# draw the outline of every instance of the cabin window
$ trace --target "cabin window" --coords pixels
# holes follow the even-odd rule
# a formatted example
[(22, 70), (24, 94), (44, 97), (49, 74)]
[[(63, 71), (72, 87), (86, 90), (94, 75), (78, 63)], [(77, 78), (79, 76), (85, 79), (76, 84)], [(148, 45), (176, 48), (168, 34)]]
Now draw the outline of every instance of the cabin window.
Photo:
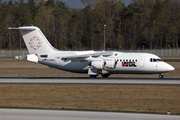
[(125, 59), (122, 60), (120, 59), (122, 66), (123, 67), (137, 67), (137, 58), (136, 60), (134, 59), (127, 59), (123, 60)]
[(157, 58), (150, 58), (150, 62), (162, 62), (164, 60)]

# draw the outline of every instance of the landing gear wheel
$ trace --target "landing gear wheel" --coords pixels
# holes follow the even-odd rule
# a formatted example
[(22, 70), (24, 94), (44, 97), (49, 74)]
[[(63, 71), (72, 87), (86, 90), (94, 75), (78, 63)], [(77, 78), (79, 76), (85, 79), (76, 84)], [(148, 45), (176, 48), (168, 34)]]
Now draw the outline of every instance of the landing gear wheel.
[(162, 78), (165, 77), (161, 74), (159, 74), (159, 78)]
[(90, 78), (96, 78), (98, 76), (96, 75), (90, 75)]
[(108, 78), (110, 74), (102, 74), (102, 78)]

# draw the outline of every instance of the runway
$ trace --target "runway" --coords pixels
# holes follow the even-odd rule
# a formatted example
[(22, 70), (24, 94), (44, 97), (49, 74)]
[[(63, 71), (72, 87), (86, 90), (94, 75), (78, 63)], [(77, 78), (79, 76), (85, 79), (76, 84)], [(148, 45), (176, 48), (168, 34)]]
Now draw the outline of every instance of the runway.
[(94, 79), (86, 77), (80, 77), (76, 78), (70, 77), (1, 77), (0, 79), (0, 83), (3, 84), (112, 84), (133, 85), (180, 85), (180, 78), (166, 78), (162, 79), (156, 78), (105, 78), (107, 79), (102, 78), (98, 78)]
[[(180, 120), (180, 116), (168, 115), (147, 114), (130, 113), (108, 112), (103, 112), (73, 111), (52, 110), (42, 110), (22, 109), (0, 109), (0, 120), (25, 120), (23, 119), (30, 120), (121, 120), (119, 119), (126, 120), (176, 120)], [(0, 80), (0, 84), (98, 84), (102, 85), (106, 84), (125, 85), (180, 85), (180, 79), (178, 78), (168, 78), (162, 79), (154, 78), (156, 79), (148, 78), (105, 78), (107, 79), (102, 78), (98, 78), (94, 79), (86, 77), (79, 77), (77, 78), (71, 77), (23, 77), (1, 77)]]
[(104, 112), (91, 112), (75, 111), (71, 111), (53, 110), (40, 110), (22, 109), (0, 109), (0, 119), (3, 120), (179, 120), (180, 118), (180, 116), (170, 115), (164, 115), (148, 114), (144, 114), (126, 113), (122, 113)]

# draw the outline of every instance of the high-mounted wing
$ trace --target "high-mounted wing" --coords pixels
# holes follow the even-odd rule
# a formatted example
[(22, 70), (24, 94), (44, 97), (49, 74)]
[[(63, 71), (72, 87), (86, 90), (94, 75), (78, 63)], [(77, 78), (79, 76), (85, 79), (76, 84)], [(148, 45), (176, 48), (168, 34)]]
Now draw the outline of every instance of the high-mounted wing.
[[(61, 58), (62, 60), (67, 61), (75, 61), (88, 60), (88, 62), (91, 58), (91, 60), (96, 60), (98, 56), (99, 57), (102, 56), (103, 57), (107, 57), (113, 55), (113, 52), (108, 52), (110, 51), (106, 52), (105, 51), (101, 52), (97, 52), (84, 54), (82, 54), (72, 55), (74, 56), (70, 55), (72, 56), (65, 56)], [(90, 58), (90, 59), (86, 59), (89, 58)]]

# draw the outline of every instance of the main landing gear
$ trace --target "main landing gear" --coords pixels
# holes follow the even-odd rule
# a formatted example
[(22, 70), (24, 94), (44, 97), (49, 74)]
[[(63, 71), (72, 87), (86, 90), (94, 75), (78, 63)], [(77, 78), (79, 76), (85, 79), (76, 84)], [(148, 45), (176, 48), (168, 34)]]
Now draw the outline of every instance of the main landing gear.
[(111, 74), (101, 74), (102, 78), (108, 78), (110, 75)]
[(92, 78), (96, 78), (98, 76), (96, 75), (89, 75), (91, 79)]
[(159, 78), (163, 78), (164, 77), (163, 74), (160, 73), (159, 76)]
[(111, 75), (107, 72), (109, 71), (101, 70), (96, 69), (98, 68), (90, 67), (88, 70), (88, 74), (90, 77), (91, 78), (96, 78), (100, 73), (102, 77), (103, 78), (107, 78)]
[[(108, 78), (110, 74), (102, 74), (102, 76), (101, 74), (102, 78)], [(98, 76), (96, 75), (89, 75), (91, 79), (92, 78), (96, 78)]]

